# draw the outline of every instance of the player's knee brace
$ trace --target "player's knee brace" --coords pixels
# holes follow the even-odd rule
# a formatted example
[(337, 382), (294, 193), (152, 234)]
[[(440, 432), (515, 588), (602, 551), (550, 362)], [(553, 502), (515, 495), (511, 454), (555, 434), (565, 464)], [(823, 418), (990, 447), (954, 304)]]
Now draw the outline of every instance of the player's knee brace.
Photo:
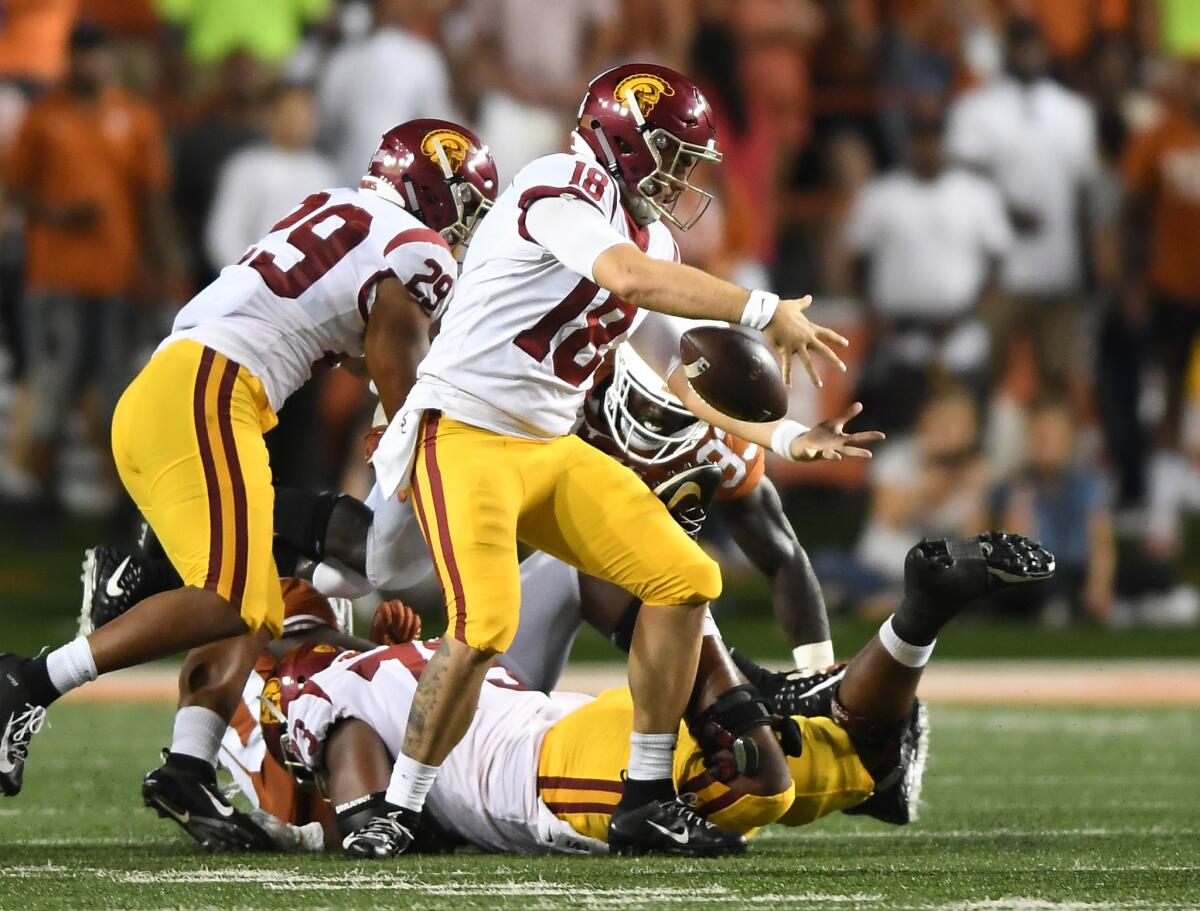
[(883, 722), (853, 713), (844, 706), (835, 690), (832, 697), (831, 716), (836, 723), (846, 731), (858, 754), (863, 766), (874, 779), (877, 791), (886, 789), (891, 784), (891, 777), (900, 771), (899, 763), (902, 740), (907, 721)]

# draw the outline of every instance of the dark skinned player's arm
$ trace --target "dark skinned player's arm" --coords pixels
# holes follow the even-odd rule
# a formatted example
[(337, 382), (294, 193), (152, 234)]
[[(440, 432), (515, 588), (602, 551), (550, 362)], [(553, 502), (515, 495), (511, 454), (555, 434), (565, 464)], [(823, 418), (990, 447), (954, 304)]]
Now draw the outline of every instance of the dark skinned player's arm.
[(324, 762), (327, 773), (328, 795), (332, 805), (337, 806), (387, 789), (389, 783), (394, 761), (381, 737), (366, 722), (351, 718), (338, 723), (327, 736), (324, 754)]
[(830, 639), (829, 623), (821, 589), (808, 557), (787, 519), (777, 490), (769, 479), (764, 477), (756, 487), (743, 497), (715, 502), (714, 507), (738, 546), (759, 572), (771, 581), (773, 610), (792, 647), (823, 642)]
[[(724, 643), (718, 637), (706, 636), (702, 641), (701, 652), (696, 681), (688, 708), (688, 717), (694, 717), (708, 708), (724, 693), (748, 682), (734, 664)], [(754, 777), (741, 776), (726, 784), (733, 790), (743, 794), (774, 795), (786, 789), (790, 780), (790, 771), (776, 735), (769, 727), (758, 727), (748, 734), (758, 747), (759, 767)], [(581, 614), (587, 622), (607, 637), (612, 637), (627, 611), (638, 603), (623, 589), (580, 572)]]
[(364, 347), (368, 374), (375, 386), (385, 413), (390, 420), (402, 405), (415, 381), (417, 367), (428, 345), (429, 320), (401, 282), (395, 278), (385, 278), (377, 284), (375, 300), (367, 323)]

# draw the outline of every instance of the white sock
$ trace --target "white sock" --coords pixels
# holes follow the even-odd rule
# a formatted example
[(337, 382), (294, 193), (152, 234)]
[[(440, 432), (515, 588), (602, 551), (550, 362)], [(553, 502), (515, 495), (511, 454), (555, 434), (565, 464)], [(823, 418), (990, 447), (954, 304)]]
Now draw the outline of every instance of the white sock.
[(85, 683), (95, 679), (98, 675), (96, 665), (87, 638), (81, 636), (49, 653), (46, 658), (46, 664), (51, 683), (60, 694), (64, 694)]
[(633, 732), (630, 737), (631, 748), (627, 771), (627, 778), (641, 780), (672, 779), (673, 757), (678, 735), (674, 733), (645, 734)]
[(423, 764), (400, 752), (395, 762), (385, 798), (388, 803), (408, 809), (418, 813), (422, 810), (427, 796), (435, 781), (440, 767)]
[(343, 566), (329, 562), (321, 562), (314, 568), (312, 578), (313, 588), (327, 597), (340, 597), (353, 600), (374, 592), (374, 588), (366, 578)]
[(797, 646), (792, 650), (797, 669), (803, 674), (810, 675), (821, 671), (835, 663), (833, 647), (831, 640)]
[(215, 767), (218, 752), (221, 742), (228, 727), (228, 722), (211, 709), (201, 706), (186, 706), (177, 710), (170, 749), (172, 753), (182, 754), (202, 760)]
[(936, 644), (936, 639), (926, 645), (914, 645), (903, 640), (896, 634), (892, 624), (892, 617), (890, 616), (882, 625), (878, 634), (880, 642), (888, 653), (899, 663), (910, 668), (921, 668), (927, 664)]

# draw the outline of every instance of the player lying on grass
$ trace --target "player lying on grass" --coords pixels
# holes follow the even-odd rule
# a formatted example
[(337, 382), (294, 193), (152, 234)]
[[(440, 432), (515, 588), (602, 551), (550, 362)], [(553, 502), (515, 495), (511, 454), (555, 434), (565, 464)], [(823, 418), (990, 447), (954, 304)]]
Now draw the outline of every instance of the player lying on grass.
[[(146, 802), (162, 816), (175, 820), (205, 849), (226, 851), (320, 849), (327, 835), (336, 836), (333, 815), (318, 795), (297, 788), (290, 774), (267, 754), (259, 724), (260, 698), (268, 681), (278, 676), (278, 661), (300, 644), (328, 645), (349, 649), (370, 649), (377, 645), (411, 641), (420, 635), (420, 618), (399, 601), (384, 601), (377, 607), (367, 639), (353, 636), (349, 603), (325, 598), (303, 580), (287, 578), (280, 581), (284, 607), (283, 634), (259, 655), (252, 672), (239, 684), (241, 696), (227, 728), (222, 728), (216, 761), (230, 773), (238, 787), (259, 813), (249, 814), (227, 805), (212, 813), (198, 813), (173, 792), (155, 788), (145, 794)], [(185, 672), (180, 681), (181, 692), (186, 696), (194, 685)]]
[[(924, 748), (911, 721), (917, 712), (916, 689), (941, 626), (998, 587), (1044, 578), (1053, 572), (1053, 556), (1024, 537), (993, 532), (967, 540), (923, 541), (906, 558), (904, 603), (849, 664), (808, 685), (803, 695), (764, 702), (734, 667), (714, 627), (707, 627), (701, 670), (673, 758), (673, 781), (695, 810), (725, 828), (747, 835), (765, 824), (803, 825), (834, 811), (863, 804), (872, 794), (895, 789), (911, 812), (918, 795)], [(496, 666), (488, 671), (479, 706), (464, 738), (451, 753), (426, 805), (433, 822), (451, 840), (490, 850), (526, 853), (605, 851), (609, 820), (622, 792), (633, 710), (628, 690), (612, 690), (597, 698), (526, 690), (508, 671)], [(289, 764), (300, 764), (320, 778), (336, 811), (346, 853), (362, 857), (389, 857), (390, 827), (397, 825), (384, 796), (417, 684), (437, 641), (385, 647), (360, 654), (307, 644), (279, 662), (280, 681), (266, 689), (287, 723), (278, 749)], [(682, 827), (668, 832), (679, 855), (695, 854)], [(269, 744), (283, 731), (267, 731)]]

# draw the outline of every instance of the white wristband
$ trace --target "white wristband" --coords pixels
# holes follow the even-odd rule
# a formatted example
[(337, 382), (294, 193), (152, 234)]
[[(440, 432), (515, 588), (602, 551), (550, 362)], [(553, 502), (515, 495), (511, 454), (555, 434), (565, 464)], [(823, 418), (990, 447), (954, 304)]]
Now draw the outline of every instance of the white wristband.
[(807, 432), (810, 428), (796, 421), (785, 419), (779, 423), (772, 435), (771, 442), (771, 449), (777, 455), (790, 461), (799, 461), (791, 452), (791, 444), (801, 435)]
[(746, 304), (740, 321), (742, 325), (759, 330), (766, 328), (773, 318), (780, 300), (779, 296), (770, 292), (762, 290), (752, 290)]

